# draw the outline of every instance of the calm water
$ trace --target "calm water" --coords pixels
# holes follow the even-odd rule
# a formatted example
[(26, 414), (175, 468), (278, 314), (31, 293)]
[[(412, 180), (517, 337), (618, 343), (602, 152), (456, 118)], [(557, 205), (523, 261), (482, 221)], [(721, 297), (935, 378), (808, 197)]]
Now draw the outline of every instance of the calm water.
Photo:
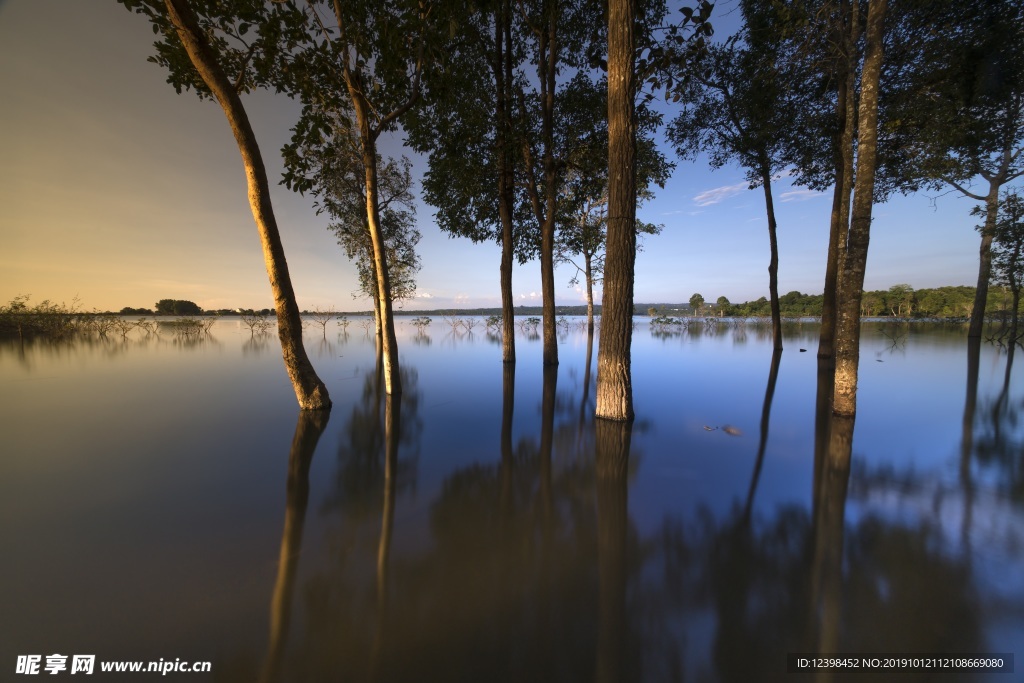
[[(95, 654), (97, 660), (212, 661), (211, 674), (169, 674), (164, 681), (734, 681), (798, 679), (786, 673), (786, 652), (1024, 652), (1024, 381), (997, 346), (981, 345), (975, 391), (963, 329), (926, 325), (866, 324), (851, 468), (835, 470), (816, 439), (817, 325), (790, 325), (774, 384), (769, 330), (750, 325), (661, 334), (640, 323), (634, 335), (634, 387), (638, 419), (631, 431), (594, 426), (594, 377), (586, 371), (587, 338), (577, 325), (562, 332), (557, 373), (542, 372), (540, 338), (523, 331), (514, 373), (504, 373), (499, 346), (478, 324), (470, 335), (436, 319), (421, 333), (406, 320), (398, 329), (405, 391), (400, 403), (386, 403), (376, 378), (374, 344), (361, 325), (306, 329), (307, 350), (336, 403), (327, 420), (301, 419), (273, 336), (255, 339), (235, 320), (219, 320), (206, 337), (143, 334), (58, 344), (36, 341), (0, 343), (0, 578), (0, 680), (13, 680), (17, 655)], [(110, 674), (109, 680), (157, 679), (151, 675)], [(993, 680), (959, 673), (941, 680)], [(918, 673), (898, 680), (936, 680)]]

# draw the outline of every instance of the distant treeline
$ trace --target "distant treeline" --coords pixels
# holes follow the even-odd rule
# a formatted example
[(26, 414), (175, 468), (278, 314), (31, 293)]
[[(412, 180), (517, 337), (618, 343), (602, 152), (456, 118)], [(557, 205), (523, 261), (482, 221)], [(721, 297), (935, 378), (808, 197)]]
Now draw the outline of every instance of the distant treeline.
[[(967, 318), (971, 315), (976, 288), (969, 286), (950, 286), (916, 290), (911, 285), (897, 284), (886, 290), (864, 291), (861, 308), (862, 315), (870, 317)], [(770, 303), (766, 297), (742, 303), (733, 303), (720, 296), (714, 303), (708, 302), (695, 309), (690, 303), (636, 303), (633, 314), (641, 316), (674, 315), (698, 315), (744, 317), (770, 316)], [(273, 314), (273, 309), (227, 309), (203, 310), (191, 301), (165, 299), (158, 302), (156, 310), (126, 307), (120, 310), (120, 315), (210, 315)], [(785, 317), (813, 317), (821, 315), (823, 296), (792, 291), (780, 297), (781, 314)], [(396, 316), (443, 316), (455, 313), (464, 316), (488, 317), (501, 314), (501, 307), (468, 309), (394, 310)], [(997, 316), (1008, 313), (1012, 304), (1009, 288), (995, 286), (990, 289), (986, 315)], [(567, 316), (586, 316), (586, 305), (557, 305), (557, 314)], [(522, 305), (515, 308), (516, 316), (542, 316), (542, 307)], [(372, 310), (338, 312), (347, 315), (374, 315)], [(600, 315), (600, 305), (595, 305), (595, 314)]]
[[(899, 284), (884, 290), (865, 291), (862, 296), (861, 315), (868, 317), (934, 318), (946, 319), (970, 318), (974, 304), (975, 288), (968, 286), (950, 286), (915, 290), (911, 285)], [(771, 316), (770, 303), (765, 296), (753, 301), (734, 304), (721, 296), (716, 303), (703, 305), (697, 314), (750, 317)], [(821, 294), (813, 295), (792, 291), (780, 297), (781, 315), (785, 317), (813, 317), (821, 315), (823, 298)], [(1012, 302), (1009, 288), (991, 287), (989, 293), (986, 315), (998, 316), (1009, 312)], [(693, 312), (688, 303), (671, 306), (656, 306), (658, 314), (672, 315), (673, 310)], [(644, 312), (651, 313), (651, 306)]]

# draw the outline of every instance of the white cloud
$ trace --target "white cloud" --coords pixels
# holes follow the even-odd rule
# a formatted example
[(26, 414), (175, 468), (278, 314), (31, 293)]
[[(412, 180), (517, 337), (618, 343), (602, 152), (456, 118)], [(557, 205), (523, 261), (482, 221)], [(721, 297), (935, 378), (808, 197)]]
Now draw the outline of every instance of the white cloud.
[(746, 181), (734, 185), (724, 186), (704, 191), (693, 197), (693, 201), (699, 206), (708, 206), (719, 203), (724, 200), (730, 197), (738, 194), (748, 189), (749, 185)]
[(797, 201), (802, 201), (824, 195), (826, 193), (804, 188), (783, 192), (779, 195), (780, 201), (784, 202)]

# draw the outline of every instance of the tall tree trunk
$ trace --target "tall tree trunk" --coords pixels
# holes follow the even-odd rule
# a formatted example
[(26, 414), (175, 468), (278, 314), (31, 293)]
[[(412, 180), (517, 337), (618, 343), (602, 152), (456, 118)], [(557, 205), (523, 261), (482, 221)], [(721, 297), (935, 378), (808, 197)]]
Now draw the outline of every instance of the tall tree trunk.
[(608, 209), (605, 270), (602, 303), (602, 328), (599, 341), (596, 415), (600, 418), (630, 422), (634, 417), (631, 380), (631, 348), (634, 273), (636, 242), (635, 217), (636, 199), (635, 156), (636, 152), (634, 60), (635, 48), (634, 26), (635, 0), (609, 0), (608, 55), (609, 200)]
[(557, 39), (557, 3), (548, 3), (545, 30), (546, 39), (541, 41), (539, 76), (541, 80), (542, 110), (542, 132), (544, 148), (543, 165), (545, 188), (545, 217), (541, 224), (541, 249), (540, 253), (543, 331), (543, 364), (549, 366), (558, 364), (557, 334), (555, 314), (554, 249), (555, 220), (558, 188), (557, 170), (554, 155), (554, 113), (558, 46)]
[(836, 369), (833, 408), (835, 414), (850, 417), (856, 414), (856, 397), (859, 361), (860, 309), (869, 242), (876, 165), (879, 85), (883, 54), (884, 23), (888, 0), (872, 0), (868, 10), (865, 55), (862, 73), (858, 121), (857, 167), (849, 237), (839, 276), (837, 295)]
[(373, 261), (376, 278), (378, 304), (374, 311), (379, 311), (380, 337), (383, 353), (385, 390), (388, 395), (398, 395), (402, 392), (400, 377), (397, 339), (393, 315), (390, 282), (384, 241), (380, 225), (376, 140), (369, 127), (367, 105), (358, 93), (352, 92), (351, 96), (354, 103), (360, 135), (365, 178), (367, 222), (373, 248)]
[(839, 124), (834, 143), (835, 159), (835, 182), (830, 220), (830, 233), (826, 267), (818, 357), (833, 359), (836, 318), (836, 290), (840, 260), (845, 247), (845, 238), (849, 221), (850, 198), (853, 179), (853, 144), (856, 116), (855, 71), (853, 67), (853, 57), (856, 41), (856, 29), (849, 26), (858, 9), (851, 13), (849, 0), (842, 0), (838, 9), (836, 42), (841, 45), (836, 76), (838, 90), (836, 114)]
[(505, 364), (516, 362), (515, 346), (514, 301), (512, 290), (512, 276), (514, 249), (513, 207), (514, 203), (514, 176), (511, 116), (510, 112), (511, 100), (510, 90), (512, 78), (511, 66), (511, 8), (509, 0), (503, 0), (495, 17), (495, 55), (492, 63), (496, 90), (495, 145), (498, 173), (498, 208), (502, 229), (501, 241), (502, 251), (500, 270), (500, 283), (502, 306), (502, 359)]
[(777, 225), (774, 208), (771, 186), (771, 179), (767, 160), (763, 160), (762, 165), (762, 185), (764, 190), (770, 242), (769, 284), (770, 304), (773, 327), (773, 348), (777, 351), (783, 350), (781, 323), (781, 316), (778, 289), (778, 256)]
[(308, 358), (302, 342), (302, 325), (270, 197), (270, 191), (266, 171), (256, 139), (239, 96), (222, 70), (198, 25), (197, 20), (186, 0), (165, 0), (168, 14), (189, 57), (200, 76), (219, 102), (227, 118), (242, 157), (247, 180), (249, 203), (259, 234), (271, 288), (273, 294), (284, 363), (301, 408), (305, 410), (323, 410), (331, 408), (331, 401), (326, 387), (317, 375)]

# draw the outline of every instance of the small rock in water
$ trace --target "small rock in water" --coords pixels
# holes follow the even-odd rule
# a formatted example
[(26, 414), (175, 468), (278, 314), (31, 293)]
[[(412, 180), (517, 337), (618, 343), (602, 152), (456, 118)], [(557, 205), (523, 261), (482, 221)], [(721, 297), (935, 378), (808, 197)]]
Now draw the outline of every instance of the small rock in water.
[(734, 436), (738, 436), (742, 434), (741, 430), (738, 428), (730, 425), (726, 425), (721, 428), (725, 433)]
[(807, 349), (801, 348), (798, 351), (802, 353), (807, 351)]

